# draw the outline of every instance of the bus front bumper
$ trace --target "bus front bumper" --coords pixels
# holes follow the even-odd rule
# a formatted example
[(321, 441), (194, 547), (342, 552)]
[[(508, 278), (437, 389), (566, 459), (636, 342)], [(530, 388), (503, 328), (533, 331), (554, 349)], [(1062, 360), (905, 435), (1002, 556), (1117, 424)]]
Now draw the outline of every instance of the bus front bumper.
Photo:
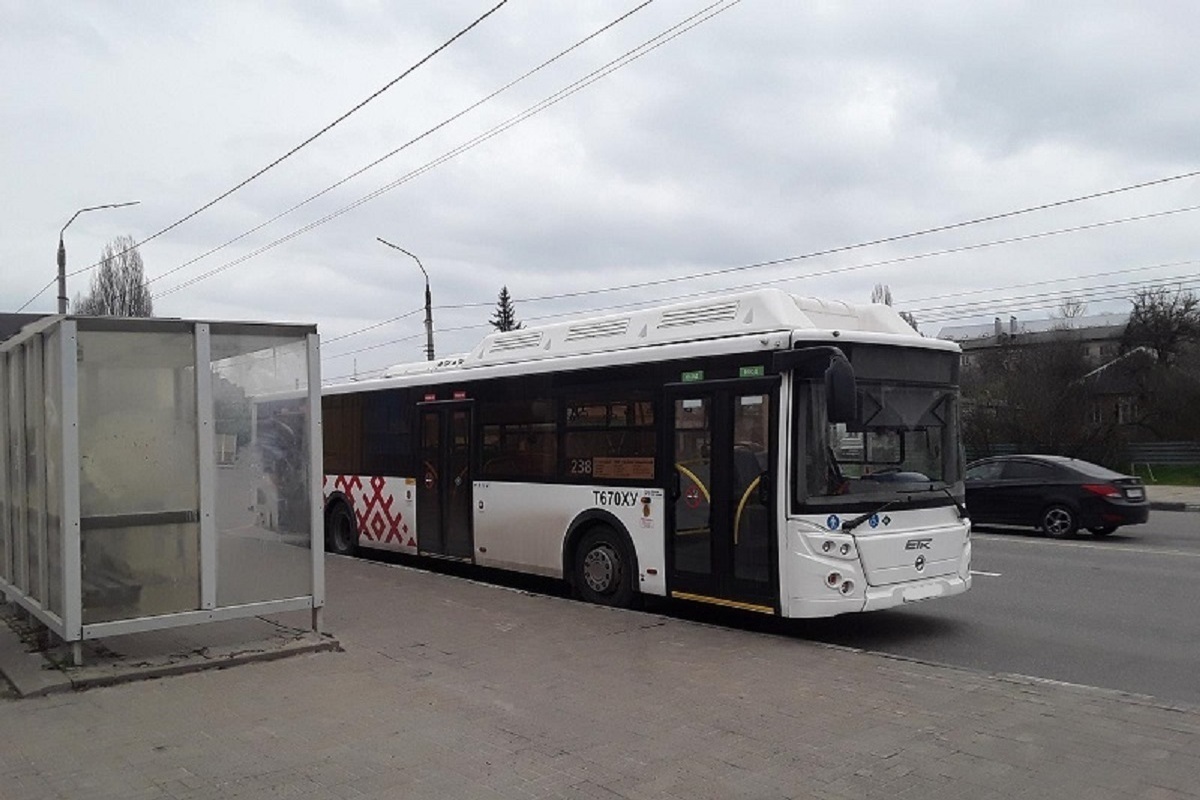
[(867, 611), (887, 609), (935, 598), (952, 596), (966, 592), (971, 587), (971, 577), (969, 573), (965, 578), (956, 574), (906, 583), (868, 588), (862, 610)]

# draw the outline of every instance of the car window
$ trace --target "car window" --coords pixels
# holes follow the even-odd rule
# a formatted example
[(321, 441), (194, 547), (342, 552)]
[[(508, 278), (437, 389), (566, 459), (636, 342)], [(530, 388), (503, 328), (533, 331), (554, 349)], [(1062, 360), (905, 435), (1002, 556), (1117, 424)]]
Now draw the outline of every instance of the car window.
[(996, 480), (999, 476), (1004, 462), (988, 462), (970, 467), (965, 474), (965, 480), (969, 481), (984, 480)]
[(1011, 461), (1004, 464), (1003, 479), (1040, 480), (1050, 479), (1057, 476), (1057, 470), (1051, 465), (1043, 463), (1030, 461)]
[(1112, 480), (1125, 477), (1121, 474), (1099, 465), (1090, 462), (1078, 460), (1073, 460), (1068, 462), (1068, 466), (1090, 478), (1105, 480)]

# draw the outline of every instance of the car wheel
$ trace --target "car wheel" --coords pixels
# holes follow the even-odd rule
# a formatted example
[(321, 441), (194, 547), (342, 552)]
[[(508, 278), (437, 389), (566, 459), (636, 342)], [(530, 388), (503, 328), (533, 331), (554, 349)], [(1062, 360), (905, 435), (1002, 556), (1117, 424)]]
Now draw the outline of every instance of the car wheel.
[(357, 553), (358, 539), (358, 532), (355, 518), (352, 511), (344, 504), (340, 502), (330, 511), (326, 525), (326, 549), (330, 552), (342, 555), (353, 555)]
[(1090, 533), (1097, 537), (1103, 537), (1112, 534), (1117, 528), (1117, 526), (1096, 526), (1088, 529)]
[(1054, 538), (1070, 538), (1077, 532), (1078, 524), (1075, 513), (1069, 508), (1063, 505), (1053, 505), (1046, 508), (1043, 512), (1040, 526), (1047, 536)]
[(633, 584), (633, 560), (621, 536), (609, 526), (602, 526), (589, 531), (582, 539), (576, 551), (574, 579), (576, 587), (581, 597), (586, 601), (601, 605), (627, 607), (631, 605), (634, 593)]

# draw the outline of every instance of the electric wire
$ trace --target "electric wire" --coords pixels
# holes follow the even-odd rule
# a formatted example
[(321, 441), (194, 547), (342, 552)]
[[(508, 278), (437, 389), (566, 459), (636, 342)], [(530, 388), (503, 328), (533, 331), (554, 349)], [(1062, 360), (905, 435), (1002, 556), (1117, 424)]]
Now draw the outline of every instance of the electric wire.
[(551, 96), (454, 149), (347, 205), (249, 253), (155, 294), (154, 299), (168, 295), (210, 278), (304, 234), (345, 214), (499, 135), (514, 126), (549, 108), (615, 71), (624, 67), (656, 49), (738, 4), (742, 0), (719, 0), (593, 72)]
[[(1061, 307), (1063, 302), (1071, 300), (1086, 302), (1100, 302), (1122, 299), (1128, 300), (1140, 291), (1148, 289), (1190, 288), (1200, 284), (1200, 278), (1191, 275), (1160, 279), (1111, 284), (1080, 292), (1075, 290), (1027, 295), (1009, 298), (1002, 298), (986, 306), (1003, 308), (1005, 313)], [(934, 323), (994, 316), (994, 312), (983, 311), (973, 307), (964, 307), (946, 314), (917, 318), (921, 323)]]
[[(1088, 280), (1103, 277), (1168, 268), (1196, 265), (1200, 260), (1190, 259), (1181, 261), (1165, 262), (1149, 265), (1139, 266), (1082, 275), (1067, 276), (1045, 280), (1008, 285), (1008, 289), (1048, 285), (1061, 283), (1065, 281)], [(929, 295), (921, 298), (920, 302), (929, 302), (934, 300), (951, 299), (973, 295), (999, 291), (998, 287), (985, 288), (966, 290), (938, 295)], [(929, 308), (908, 306), (904, 309), (916, 313), (937, 309), (942, 306), (934, 306)]]
[(454, 122), (571, 53), (651, 4), (655, 0), (645, 0), (641, 4), (628, 11), (584, 38), (477, 101), (466, 107), (387, 153), (275, 216), (227, 241), (147, 281), (150, 284), (176, 273), (232, 245), (265, 228), (374, 168)]
[(351, 331), (347, 333), (324, 340), (322, 344), (327, 344), (377, 329), (385, 325), (400, 321), (423, 311), (423, 306), (403, 314), (357, 329)]
[[(942, 256), (974, 251), (987, 248), (1136, 222), (1200, 210), (1197, 205), (1107, 220), (949, 248), (803, 273), (756, 280), (752, 283), (733, 284), (702, 290), (691, 289), (684, 295), (672, 295), (642, 302), (595, 307), (581, 313), (604, 313), (716, 294), (839, 274), (883, 266), (887, 266)], [(572, 292), (531, 298), (516, 298), (514, 302), (527, 303), (574, 298), (592, 293)], [(648, 282), (611, 287), (611, 292), (647, 288)], [(440, 309), (459, 309), (485, 306), (491, 303), (467, 303), (436, 307)], [(683, 277), (694, 279), (724, 274), (729, 270), (716, 270)], [(546, 318), (570, 316), (569, 312), (550, 315)], [(533, 316), (530, 321), (544, 318)]]
[[(506, 4), (509, 0), (501, 0), (497, 4), (414, 64), (346, 112), (287, 152), (236, 185), (173, 223), (126, 249), (122, 254), (154, 240), (174, 229), (225, 199), (281, 163), (323, 135), (381, 95), (481, 23)], [(40, 290), (17, 311), (23, 310), (56, 282), (57, 278)], [(99, 266), (101, 262), (96, 262), (90, 266), (70, 273), (69, 276), (76, 276)]]
[[(1200, 210), (1200, 204), (1089, 223), (920, 253), (796, 274), (757, 280), (752, 283), (729, 285), (707, 290), (691, 290), (685, 295), (674, 295), (647, 302), (652, 305), (695, 297), (845, 273), (884, 266), (888, 266), (1062, 235), (1151, 220)], [(833, 252), (870, 247), (872, 242), (838, 248), (747, 265), (611, 287), (603, 289), (527, 297), (514, 298), (514, 303), (528, 304), (640, 289), (738, 272), (757, 267), (778, 265)], [(434, 306), (438, 310), (477, 308), (493, 305), (491, 301)], [(620, 304), (592, 309), (585, 313), (615, 311), (648, 303)]]

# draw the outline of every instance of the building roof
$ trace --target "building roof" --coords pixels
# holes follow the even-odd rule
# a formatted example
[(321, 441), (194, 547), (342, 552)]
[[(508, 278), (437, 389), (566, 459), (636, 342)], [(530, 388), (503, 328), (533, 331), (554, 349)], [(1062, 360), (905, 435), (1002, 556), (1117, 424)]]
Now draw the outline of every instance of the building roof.
[(1068, 318), (1056, 318), (1022, 321), (1011, 315), (1006, 321), (1000, 316), (991, 323), (942, 327), (936, 338), (960, 342), (996, 336), (998, 325), (1001, 335), (1017, 335), (1033, 333), (1043, 333), (1064, 329), (1083, 331), (1095, 329), (1124, 328), (1129, 318), (1129, 313), (1109, 313)]

